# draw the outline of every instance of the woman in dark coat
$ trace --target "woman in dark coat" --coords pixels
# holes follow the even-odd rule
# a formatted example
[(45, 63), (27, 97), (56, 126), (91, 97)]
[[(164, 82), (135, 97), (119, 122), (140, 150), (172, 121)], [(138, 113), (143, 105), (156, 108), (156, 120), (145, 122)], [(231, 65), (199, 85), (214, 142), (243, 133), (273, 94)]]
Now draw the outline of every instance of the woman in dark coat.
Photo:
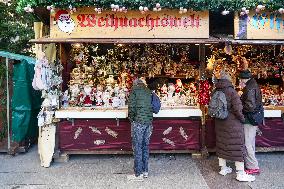
[(225, 176), (227, 174), (232, 172), (232, 168), (226, 166), (226, 160), (230, 160), (235, 162), (237, 173), (237, 180), (242, 181), (254, 181), (255, 177), (252, 176), (245, 173), (244, 168), (244, 157), (246, 153), (245, 143), (244, 138), (244, 128), (242, 123), (245, 121), (244, 115), (242, 113), (243, 106), (239, 96), (237, 92), (232, 85), (230, 76), (224, 71), (221, 71), (219, 78), (216, 84), (215, 83), (216, 90), (222, 90), (226, 97), (228, 112), (228, 117), (225, 119), (215, 119), (216, 143), (216, 151), (219, 161), (219, 165), (221, 168), (220, 174)]

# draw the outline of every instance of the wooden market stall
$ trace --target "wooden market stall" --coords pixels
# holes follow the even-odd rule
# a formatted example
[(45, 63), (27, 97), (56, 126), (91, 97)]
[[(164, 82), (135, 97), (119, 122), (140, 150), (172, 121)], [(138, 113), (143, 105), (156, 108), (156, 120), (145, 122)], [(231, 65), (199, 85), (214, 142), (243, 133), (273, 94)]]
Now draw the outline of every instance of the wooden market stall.
[[(111, 84), (112, 91), (117, 83), (120, 88), (130, 83), (123, 83), (122, 80), (130, 79), (131, 75), (137, 74), (132, 66), (127, 68), (135, 71), (126, 73), (120, 70), (125, 60), (116, 59), (120, 65), (110, 71), (100, 69), (114, 60), (115, 55), (110, 56), (107, 52), (115, 52), (116, 49), (127, 48), (127, 52), (135, 53), (146, 46), (152, 52), (146, 55), (137, 53), (138, 58), (144, 57), (148, 65), (142, 69), (144, 75), (148, 77), (148, 81), (153, 81), (153, 79), (166, 78), (172, 83), (179, 79), (189, 85), (182, 85), (187, 91), (194, 90), (188, 86), (192, 83), (196, 88), (193, 96), (187, 95), (186, 103), (176, 102), (169, 104), (169, 99), (165, 99), (161, 110), (158, 114), (154, 114), (154, 130), (150, 145), (151, 152), (172, 152), (195, 153), (200, 152), (206, 156), (207, 150), (214, 151), (215, 143), (214, 123), (206, 115), (206, 105), (210, 91), (210, 79), (206, 79), (206, 56), (212, 54), (207, 45), (222, 45), (229, 44), (233, 46), (244, 45), (284, 45), (282, 27), (280, 32), (273, 33), (268, 29), (267, 33), (272, 34), (261, 38), (257, 33), (263, 33), (262, 28), (255, 30), (236, 15), (235, 20), (235, 38), (213, 37), (209, 36), (209, 11), (195, 12), (189, 11), (181, 15), (169, 10), (142, 14), (138, 11), (120, 12), (105, 12), (98, 14), (93, 8), (81, 8), (72, 14), (65, 10), (56, 10), (50, 17), (50, 32), (49, 37), (43, 37), (30, 41), (39, 44), (57, 44), (57, 56), (60, 60), (55, 63), (63, 66), (63, 70), (56, 73), (62, 74), (63, 81), (58, 90), (63, 92), (69, 90), (68, 96), (72, 99), (72, 86), (80, 85), (76, 98), (78, 98), (87, 82), (99, 92), (98, 85), (103, 85), (103, 90), (107, 90), (107, 85)], [(56, 147), (58, 154), (100, 153), (131, 153), (131, 136), (130, 125), (127, 119), (127, 107), (124, 101), (122, 106), (111, 106), (109, 102), (98, 103), (97, 96), (88, 106), (84, 99), (81, 103), (69, 103), (64, 105), (64, 95), (60, 96), (57, 107), (53, 107), (55, 119), (58, 123), (56, 129)], [(282, 117), (282, 107), (273, 105), (265, 108), (266, 125), (262, 127), (264, 135), (256, 140), (259, 147), (268, 147), (273, 150), (277, 147), (284, 147), (283, 138), (279, 131), (284, 128)], [(175, 51), (176, 46), (190, 46), (179, 53), (180, 56), (176, 63), (169, 58), (163, 63), (163, 57), (169, 57), (166, 53), (153, 58), (149, 56), (156, 53), (153, 49), (162, 44), (170, 46), (167, 50)], [(198, 64), (194, 64), (190, 59), (192, 55), (185, 52), (183, 57), (183, 51), (189, 51), (195, 48), (199, 49), (195, 53)], [(187, 68), (183, 68), (178, 72), (171, 73), (176, 64), (189, 66)], [(155, 90), (163, 100), (162, 86), (156, 86)], [(87, 78), (88, 70), (91, 70), (91, 85)], [(98, 46), (105, 54), (96, 55)], [(161, 68), (155, 73), (150, 73), (156, 67)], [(167, 64), (171, 65), (169, 72), (165, 71)], [(197, 74), (187, 73), (181, 71), (196, 71)], [(125, 59), (134, 64), (138, 63), (131, 59)], [(127, 78), (121, 79), (121, 74), (126, 74)], [(281, 137), (272, 139), (276, 133)], [(182, 58), (189, 58), (184, 63)], [(167, 91), (169, 88), (168, 83), (161, 83), (167, 85)], [(126, 87), (124, 92), (131, 89)], [(153, 69), (148, 69), (150, 64)], [(103, 79), (98, 83), (99, 78)], [(251, 22), (256, 22), (252, 18)], [(160, 60), (162, 64), (158, 64)]]
[[(257, 151), (265, 152), (268, 151), (283, 151), (284, 143), (284, 137), (283, 133), (284, 129), (283, 114), (283, 93), (284, 81), (283, 72), (284, 60), (283, 56), (284, 52), (283, 46), (284, 42), (284, 28), (280, 26), (284, 19), (283, 13), (281, 14), (264, 10), (258, 13), (252, 12), (251, 10), (250, 14), (242, 16), (236, 13), (234, 17), (234, 39), (228, 40), (232, 45), (237, 46), (243, 45), (249, 48), (243, 56), (247, 57), (250, 61), (249, 67), (260, 86), (263, 94), (263, 102), (265, 110), (264, 113), (265, 119), (264, 124), (259, 127), (262, 132), (262, 135), (256, 137), (256, 141)], [(206, 145), (210, 151), (214, 151), (215, 145), (215, 141), (214, 122), (209, 118), (206, 124)]]
[[(83, 153), (87, 154), (114, 153), (131, 153), (131, 129), (127, 116), (127, 104), (122, 100), (120, 105), (114, 107), (114, 100), (117, 96), (121, 101), (121, 91), (113, 96), (111, 105), (108, 100), (100, 103), (97, 94), (100, 90), (97, 86), (102, 85), (104, 94), (106, 94), (107, 86), (111, 86), (111, 91), (116, 85), (128, 93), (131, 88), (131, 81), (138, 70), (149, 79), (146, 80), (153, 83), (160, 79), (167, 79), (168, 83), (161, 83), (159, 88), (166, 84), (166, 93), (168, 92), (168, 84), (172, 83), (173, 90), (171, 95), (187, 91), (188, 95), (183, 94), (184, 102), (180, 102), (179, 97), (169, 102), (166, 94), (162, 94), (156, 84), (154, 90), (164, 98), (162, 108), (158, 114), (154, 114), (154, 128), (150, 146), (151, 152), (163, 152), (178, 153), (199, 152), (202, 147), (201, 138), (201, 125), (204, 124), (201, 108), (198, 104), (198, 83), (200, 70), (205, 68), (205, 43), (218, 43), (217, 39), (209, 38), (209, 11), (199, 12), (189, 12), (181, 16), (174, 11), (169, 11), (143, 14), (133, 11), (126, 13), (103, 12), (99, 17), (92, 8), (81, 8), (71, 15), (65, 10), (57, 10), (50, 18), (50, 37), (37, 39), (30, 41), (41, 44), (56, 43), (60, 62), (63, 67), (61, 72), (63, 79), (60, 89), (69, 93), (69, 102), (66, 107), (62, 102), (55, 109), (55, 118), (58, 122), (56, 130), (57, 136), (57, 152), (64, 154), (72, 154)], [(187, 52), (178, 56), (180, 62), (182, 57), (185, 65), (189, 66), (185, 69), (173, 72), (174, 65), (179, 66), (183, 65), (172, 60), (166, 51), (170, 49), (174, 55), (176, 49), (181, 48), (183, 43), (187, 51), (190, 43), (195, 50), (195, 60), (188, 60)], [(86, 105), (85, 101), (81, 104), (75, 100), (72, 91), (72, 86), (79, 86), (81, 91), (87, 85), (91, 85), (96, 91), (95, 100)], [(135, 54), (137, 59), (133, 60), (126, 58), (129, 62), (118, 60), (120, 65), (127, 64), (128, 67), (121, 68), (117, 63), (110, 64), (114, 56), (108, 53), (115, 50), (125, 48)], [(132, 64), (141, 57), (145, 58), (146, 69), (135, 70)], [(159, 48), (166, 54), (155, 54), (159, 57), (144, 54), (145, 48), (152, 53), (156, 53), (155, 49)], [(177, 90), (177, 82), (188, 82), (186, 91)], [(79, 77), (87, 73), (86, 70), (92, 70), (86, 85), (86, 78)], [(60, 22), (65, 19), (75, 25), (67, 25), (63, 27)], [(119, 67), (112, 70), (103, 70), (106, 65)], [(100, 56), (95, 48), (102, 48), (104, 53)], [(167, 62), (170, 66), (167, 70), (163, 68)], [(107, 83), (111, 78), (114, 82)], [(64, 94), (59, 101), (64, 100)], [(136, 54), (139, 50), (143, 54)], [(122, 74), (127, 74), (124, 79)], [(154, 70), (157, 66), (160, 70)], [(103, 79), (98, 83), (99, 78)], [(131, 80), (126, 82), (123, 80)]]

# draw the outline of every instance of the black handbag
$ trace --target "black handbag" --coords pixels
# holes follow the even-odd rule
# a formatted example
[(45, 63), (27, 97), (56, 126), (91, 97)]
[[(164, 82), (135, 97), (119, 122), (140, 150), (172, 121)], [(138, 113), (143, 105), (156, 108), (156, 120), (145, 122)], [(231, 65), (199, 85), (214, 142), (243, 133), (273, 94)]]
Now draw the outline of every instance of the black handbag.
[(252, 125), (256, 126), (262, 124), (264, 117), (264, 109), (262, 105), (261, 104), (257, 111), (249, 113), (246, 114), (248, 115), (246, 115), (248, 119), (248, 120)]

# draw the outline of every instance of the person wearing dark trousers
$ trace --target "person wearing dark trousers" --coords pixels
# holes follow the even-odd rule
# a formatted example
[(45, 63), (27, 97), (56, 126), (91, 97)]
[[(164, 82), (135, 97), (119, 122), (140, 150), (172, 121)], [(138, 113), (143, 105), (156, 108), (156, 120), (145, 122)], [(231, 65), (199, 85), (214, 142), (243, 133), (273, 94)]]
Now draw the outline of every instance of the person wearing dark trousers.
[(128, 117), (131, 123), (132, 146), (134, 155), (134, 169), (135, 175), (128, 175), (127, 179), (131, 181), (143, 181), (143, 179), (148, 177), (148, 171), (149, 149), (149, 143), (153, 128), (152, 126), (153, 116), (152, 104), (151, 103), (152, 98), (152, 94), (150, 90), (147, 86), (145, 79), (141, 77), (134, 80), (132, 90), (129, 97), (128, 108)]

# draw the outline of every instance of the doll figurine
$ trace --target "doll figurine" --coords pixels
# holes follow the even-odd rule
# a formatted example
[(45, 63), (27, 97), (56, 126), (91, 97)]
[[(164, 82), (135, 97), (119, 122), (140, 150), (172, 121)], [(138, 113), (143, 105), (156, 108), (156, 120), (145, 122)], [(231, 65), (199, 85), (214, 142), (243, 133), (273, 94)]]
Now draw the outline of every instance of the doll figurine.
[(119, 97), (116, 96), (112, 98), (112, 107), (117, 108), (120, 106), (120, 101)]
[(85, 87), (84, 85), (84, 100), (83, 102), (85, 107), (89, 107), (92, 106), (93, 102), (93, 96), (94, 96), (92, 87), (90, 85), (86, 85)]
[(163, 84), (162, 88), (161, 89), (161, 93), (162, 95), (167, 94), (168, 90), (167, 86), (165, 85), (167, 84)]
[(107, 84), (106, 89), (107, 93), (108, 91), (111, 97), (112, 96), (114, 91), (111, 85), (112, 84)]
[(102, 95), (103, 97), (102, 86), (101, 85), (97, 85), (96, 96), (96, 106), (102, 106)]
[(181, 93), (183, 90), (183, 85), (181, 79), (177, 79), (176, 81), (175, 88), (175, 93)]
[(170, 106), (174, 106), (175, 102), (174, 100), (175, 86), (173, 83), (169, 83), (168, 88), (167, 101)]
[(110, 107), (110, 101), (111, 95), (110, 97), (110, 92), (106, 90), (103, 94), (102, 98), (104, 105), (104, 107), (108, 107), (106, 108)]
[(125, 107), (126, 105), (126, 95), (124, 90), (123, 89), (121, 90), (120, 91), (119, 97), (120, 101), (120, 105), (121, 107)]
[(63, 108), (67, 108), (69, 104), (69, 97), (68, 90), (67, 90), (63, 93), (62, 100), (62, 104)]
[(118, 97), (120, 92), (120, 88), (118, 84), (115, 84), (114, 89), (113, 89), (115, 97)]
[(71, 96), (69, 103), (70, 104), (72, 104), (72, 106), (76, 106), (78, 103), (78, 96), (80, 92), (80, 90), (78, 84), (75, 84), (70, 86)]

